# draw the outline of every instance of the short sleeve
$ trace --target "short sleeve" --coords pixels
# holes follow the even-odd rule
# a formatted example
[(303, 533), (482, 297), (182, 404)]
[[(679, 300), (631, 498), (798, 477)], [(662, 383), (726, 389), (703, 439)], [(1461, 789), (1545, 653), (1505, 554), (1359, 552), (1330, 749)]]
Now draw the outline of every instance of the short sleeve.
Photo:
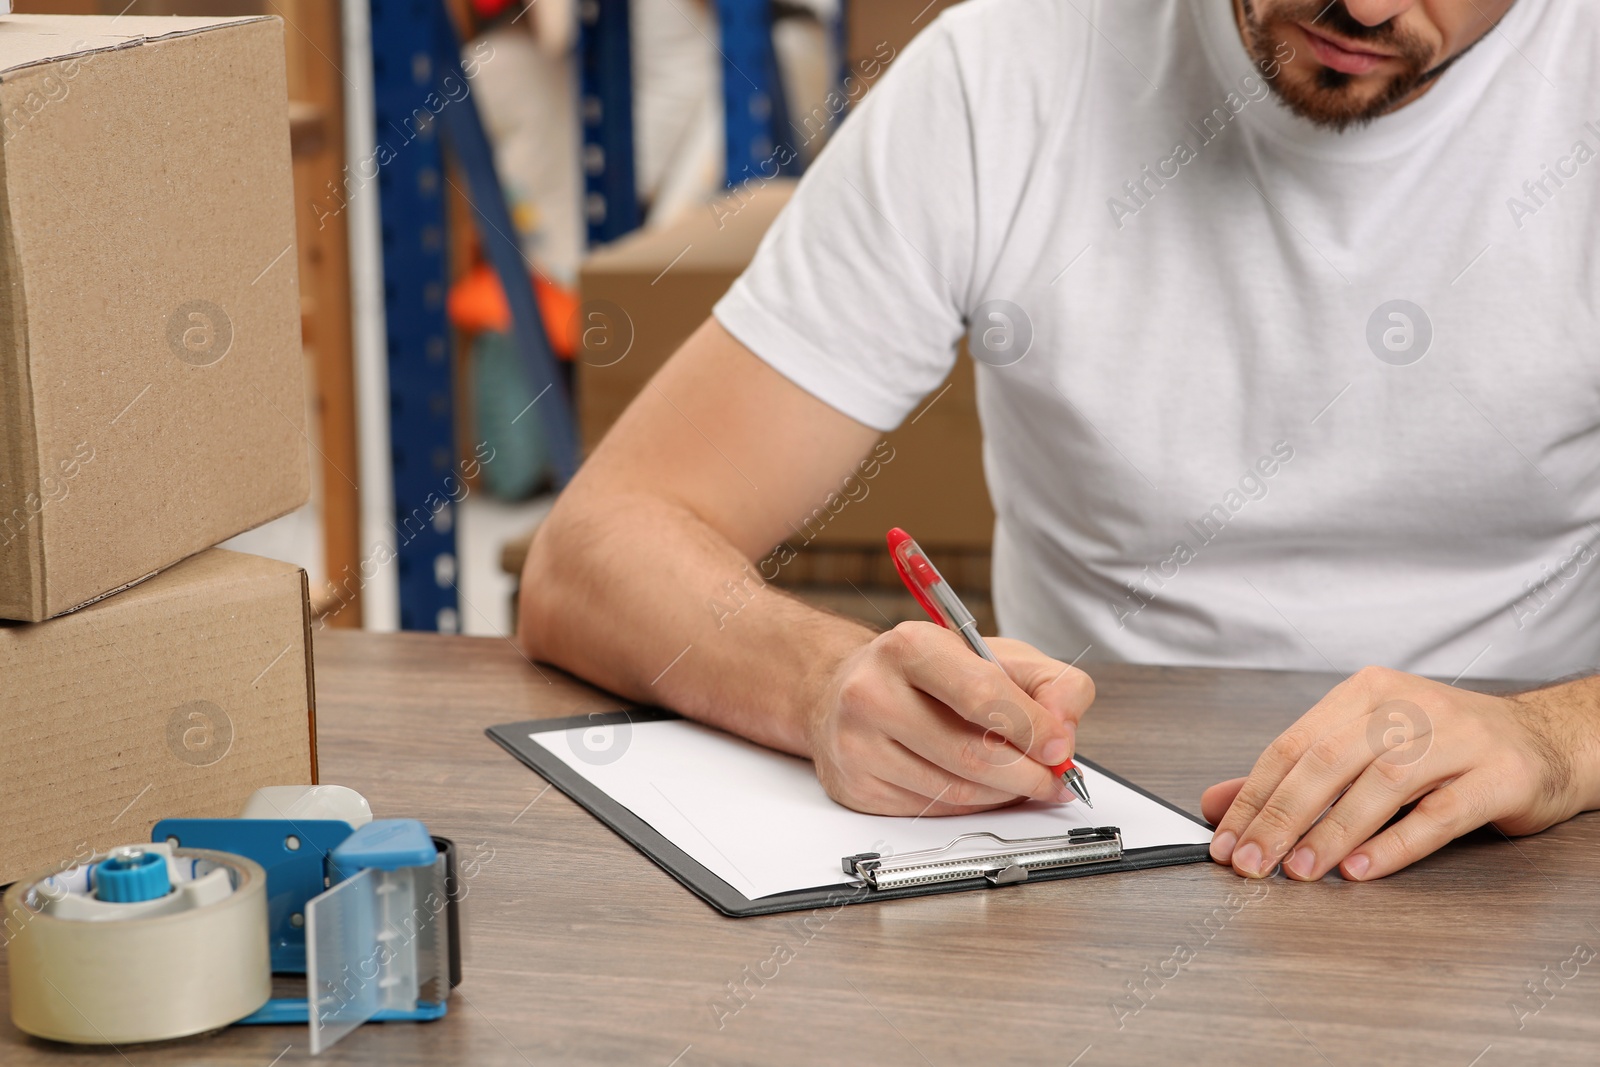
[(973, 268), (975, 221), (973, 127), (945, 17), (915, 38), (850, 115), (812, 166), (762, 242), (752, 263), (713, 310), (715, 317), (729, 333), (791, 381), (842, 413), (883, 432), (893, 429), (950, 373), (964, 327), (963, 310)]

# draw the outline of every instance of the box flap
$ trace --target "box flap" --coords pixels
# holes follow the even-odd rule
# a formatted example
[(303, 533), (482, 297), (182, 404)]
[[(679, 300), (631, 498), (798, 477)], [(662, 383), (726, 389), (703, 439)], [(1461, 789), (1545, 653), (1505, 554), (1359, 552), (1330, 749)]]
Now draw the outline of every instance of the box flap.
[(0, 80), (22, 68), (104, 50), (120, 48), (170, 37), (192, 34), (227, 24), (267, 20), (267, 16), (228, 18), (157, 16), (109, 16), (89, 15), (16, 14), (0, 16)]

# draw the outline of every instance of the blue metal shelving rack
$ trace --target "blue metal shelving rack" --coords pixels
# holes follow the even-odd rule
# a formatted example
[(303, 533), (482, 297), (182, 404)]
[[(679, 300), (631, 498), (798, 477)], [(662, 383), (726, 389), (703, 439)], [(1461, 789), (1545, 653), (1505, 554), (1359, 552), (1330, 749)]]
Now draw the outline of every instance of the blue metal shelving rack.
[[(570, 479), (580, 459), (569, 394), (548, 340), (492, 161), (492, 152), (471, 97), (442, 91), (447, 77), (465, 81), (458, 40), (443, 0), (369, 0), (389, 385), (390, 442), (394, 489), (393, 538), (399, 576), (400, 628), (453, 631), (459, 628), (454, 504), (449, 499), (448, 478), (457, 477), (450, 332), (445, 306), (449, 277), (441, 132), (466, 178), (485, 249), (509, 298), (515, 335), (550, 443), (558, 486)], [(640, 226), (642, 213), (636, 189), (629, 0), (581, 0), (579, 51), (587, 224), (591, 244), (613, 241)], [(722, 43), (728, 186), (772, 172), (775, 148), (789, 131), (772, 34), (769, 0), (716, 0)], [(451, 99), (444, 107), (427, 107), (429, 92)], [(778, 168), (787, 175), (799, 172), (796, 159)]]
[(459, 630), (459, 609), (455, 587), (456, 540), (452, 505), (435, 512), (433, 504), (454, 464), (451, 340), (445, 305), (448, 270), (443, 193), (444, 171), (437, 127), (430, 117), (419, 121), (414, 114), (433, 84), (437, 0), (410, 3), (376, 2), (370, 5), (378, 178), (380, 204), (394, 499), (393, 532), (399, 579), (401, 629)]
[(547, 338), (475, 104), (460, 88), (469, 81), (462, 69), (458, 39), (442, 0), (376, 0), (369, 5), (384, 289), (394, 510), (391, 522), (399, 585), (399, 628), (453, 632), (460, 628), (453, 487), (460, 482), (454, 433), (452, 339), (445, 304), (449, 273), (444, 194), (446, 179), (440, 133), (444, 133), (467, 181), (485, 249), (498, 274), (512, 309), (513, 330), (549, 441), (558, 485), (574, 474), (579, 458), (569, 396)]
[(725, 119), (726, 183), (731, 188), (751, 179), (797, 174), (801, 166), (795, 152), (779, 153), (778, 145), (789, 138), (789, 123), (779, 67), (773, 44), (770, 0), (717, 0), (716, 6), (721, 34), (722, 80)]
[(610, 242), (638, 228), (642, 220), (635, 175), (631, 42), (629, 0), (581, 0), (579, 11), (579, 53), (586, 219), (590, 244)]
[[(591, 245), (614, 240), (637, 228), (641, 221), (635, 177), (630, 38), (628, 0), (583, 0), (580, 6), (580, 49), (587, 218)], [(721, 36), (722, 82), (726, 128), (726, 184), (732, 188), (755, 176), (797, 175), (803, 164), (776, 149), (791, 135), (779, 68), (772, 41), (772, 18), (770, 0), (715, 0)], [(845, 1), (841, 0), (839, 20), (835, 28), (842, 58)]]

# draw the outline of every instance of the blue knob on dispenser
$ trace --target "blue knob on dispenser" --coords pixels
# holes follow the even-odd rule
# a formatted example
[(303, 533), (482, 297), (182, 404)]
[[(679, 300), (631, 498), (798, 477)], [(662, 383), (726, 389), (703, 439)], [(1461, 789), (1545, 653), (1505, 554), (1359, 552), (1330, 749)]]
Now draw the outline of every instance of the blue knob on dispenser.
[(117, 850), (107, 859), (94, 866), (93, 873), (94, 893), (98, 900), (121, 903), (139, 902), (163, 897), (172, 889), (165, 857), (159, 853), (130, 848)]

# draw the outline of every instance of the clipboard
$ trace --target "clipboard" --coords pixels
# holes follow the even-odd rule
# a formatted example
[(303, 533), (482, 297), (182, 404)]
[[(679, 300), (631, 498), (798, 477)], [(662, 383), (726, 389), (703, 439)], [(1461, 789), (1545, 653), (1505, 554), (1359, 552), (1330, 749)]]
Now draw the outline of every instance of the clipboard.
[[(841, 851), (839, 883), (752, 898), (687, 853), (664, 834), (536, 740), (532, 735), (598, 727), (617, 728), (682, 719), (677, 713), (656, 709), (634, 709), (563, 718), (522, 721), (487, 728), (487, 736), (545, 779), (713, 908), (730, 917), (748, 917), (981, 889), (1209, 861), (1209, 844), (1197, 843), (1123, 849), (1119, 838), (1113, 847), (1106, 833), (1091, 836), (1079, 831), (1071, 842), (1066, 834), (1043, 845), (1043, 850), (1089, 846), (1061, 866), (1028, 867), (1027, 862), (1002, 865), (999, 871), (970, 871), (970, 876), (925, 882), (902, 878), (903, 883), (878, 888), (865, 876), (877, 854)], [(1080, 756), (1075, 761), (1182, 818), (1209, 835), (1210, 824)], [(1041, 850), (1038, 841), (1001, 841), (994, 850), (977, 853), (975, 858), (1014, 857)], [(894, 858), (902, 867), (928, 858), (907, 853)]]

